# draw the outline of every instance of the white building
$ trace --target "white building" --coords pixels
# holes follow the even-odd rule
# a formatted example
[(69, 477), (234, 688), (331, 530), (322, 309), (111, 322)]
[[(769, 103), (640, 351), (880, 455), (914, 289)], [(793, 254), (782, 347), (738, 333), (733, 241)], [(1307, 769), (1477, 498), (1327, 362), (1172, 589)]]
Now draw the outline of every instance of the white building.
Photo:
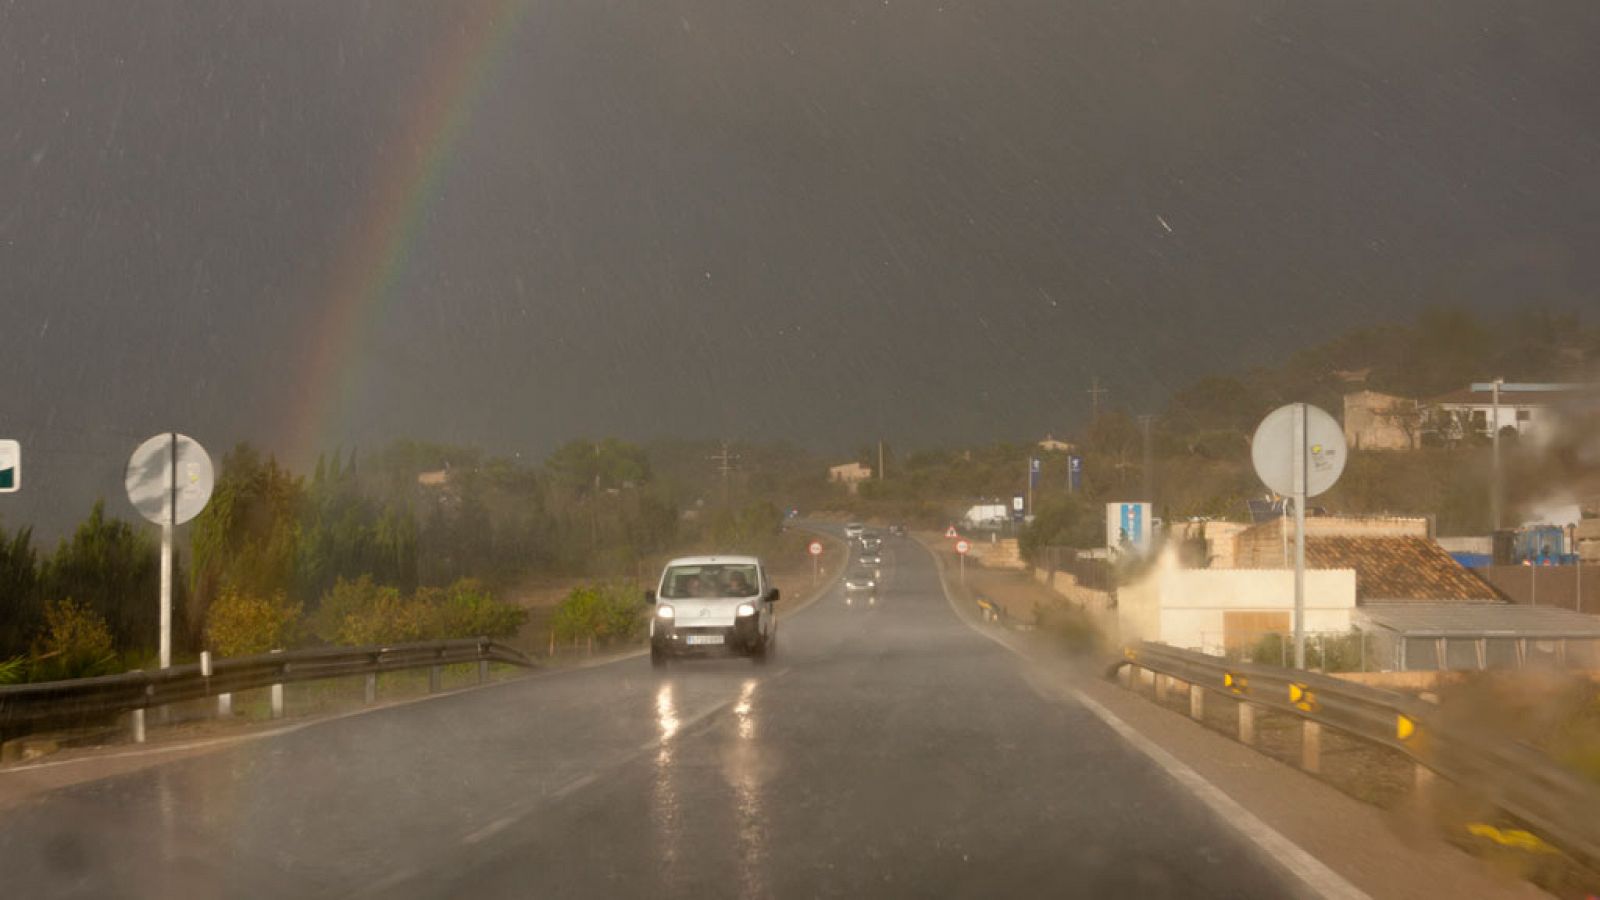
[[(1170, 546), (1142, 580), (1121, 586), (1117, 592), (1117, 613), (1121, 639), (1127, 642), (1149, 640), (1220, 655), (1228, 649), (1253, 646), (1265, 636), (1293, 632), (1294, 569), (1182, 569)], [(1351, 630), (1356, 602), (1356, 572), (1352, 569), (1307, 570), (1305, 585), (1306, 632), (1311, 633), (1342, 633)]]
[(1586, 402), (1593, 403), (1599, 395), (1594, 385), (1501, 383), (1497, 394), (1491, 383), (1475, 383), (1467, 388), (1437, 397), (1427, 404), (1435, 413), (1427, 427), (1447, 441), (1459, 440), (1471, 433), (1487, 437), (1499, 430), (1513, 429), (1519, 436), (1539, 440), (1545, 436), (1545, 430), (1565, 408)]
[(860, 483), (872, 478), (873, 470), (869, 467), (857, 462), (852, 462), (834, 466), (829, 469), (829, 481), (845, 484), (851, 493), (855, 493)]

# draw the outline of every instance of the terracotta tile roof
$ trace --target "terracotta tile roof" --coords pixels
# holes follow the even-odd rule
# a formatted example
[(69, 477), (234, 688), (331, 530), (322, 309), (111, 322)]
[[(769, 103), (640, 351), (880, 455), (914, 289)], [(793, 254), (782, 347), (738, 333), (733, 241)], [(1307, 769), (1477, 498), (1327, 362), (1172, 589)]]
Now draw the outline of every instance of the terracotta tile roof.
[(1416, 537), (1319, 537), (1312, 534), (1307, 543), (1307, 567), (1320, 569), (1343, 568), (1356, 570), (1357, 603), (1462, 602), (1499, 603), (1497, 593), (1480, 578), (1462, 566), (1433, 541)]

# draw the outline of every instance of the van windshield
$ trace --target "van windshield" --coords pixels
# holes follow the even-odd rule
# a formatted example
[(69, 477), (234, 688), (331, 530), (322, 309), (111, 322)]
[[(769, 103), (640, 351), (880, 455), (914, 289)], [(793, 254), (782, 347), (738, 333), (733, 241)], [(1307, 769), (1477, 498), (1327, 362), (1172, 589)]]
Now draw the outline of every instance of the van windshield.
[(668, 569), (663, 580), (660, 596), (667, 599), (680, 599), (726, 597), (750, 597), (758, 594), (758, 579), (755, 564), (708, 564), (675, 566)]

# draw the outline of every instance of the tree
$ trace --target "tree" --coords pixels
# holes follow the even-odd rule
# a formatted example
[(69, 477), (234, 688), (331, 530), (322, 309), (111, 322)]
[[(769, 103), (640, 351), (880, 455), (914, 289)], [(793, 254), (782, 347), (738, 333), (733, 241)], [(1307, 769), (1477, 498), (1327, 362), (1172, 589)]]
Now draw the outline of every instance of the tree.
[(42, 610), (38, 588), (37, 554), (32, 544), (31, 528), (20, 528), (9, 536), (0, 529), (0, 660), (25, 652), (32, 636), (42, 623)]
[(305, 485), (269, 456), (265, 461), (247, 444), (240, 443), (226, 455), (210, 502), (194, 522), (191, 540), (193, 551), (190, 619), (197, 628), (203, 625), (206, 610), (222, 593), (229, 590), (256, 597), (271, 597), (295, 591)]
[[(47, 600), (59, 601), (71, 598), (104, 619), (117, 646), (125, 650), (149, 649), (159, 641), (159, 548), (147, 529), (137, 528), (124, 521), (105, 517), (103, 500), (98, 502), (69, 540), (63, 540), (52, 557), (42, 566), (40, 591)], [(180, 639), (185, 633), (184, 597), (175, 576), (173, 607), (174, 613), (173, 634)]]

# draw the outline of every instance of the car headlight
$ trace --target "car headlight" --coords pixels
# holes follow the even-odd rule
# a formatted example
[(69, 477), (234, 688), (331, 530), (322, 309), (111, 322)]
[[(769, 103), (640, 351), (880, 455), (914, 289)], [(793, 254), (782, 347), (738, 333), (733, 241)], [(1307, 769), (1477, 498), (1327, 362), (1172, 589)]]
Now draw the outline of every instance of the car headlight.
[(669, 620), (673, 619), (675, 615), (674, 607), (667, 605), (658, 605), (656, 612), (657, 618)]
[(742, 603), (737, 607), (736, 614), (738, 617), (742, 617), (754, 615), (756, 611), (754, 605), (750, 603)]

